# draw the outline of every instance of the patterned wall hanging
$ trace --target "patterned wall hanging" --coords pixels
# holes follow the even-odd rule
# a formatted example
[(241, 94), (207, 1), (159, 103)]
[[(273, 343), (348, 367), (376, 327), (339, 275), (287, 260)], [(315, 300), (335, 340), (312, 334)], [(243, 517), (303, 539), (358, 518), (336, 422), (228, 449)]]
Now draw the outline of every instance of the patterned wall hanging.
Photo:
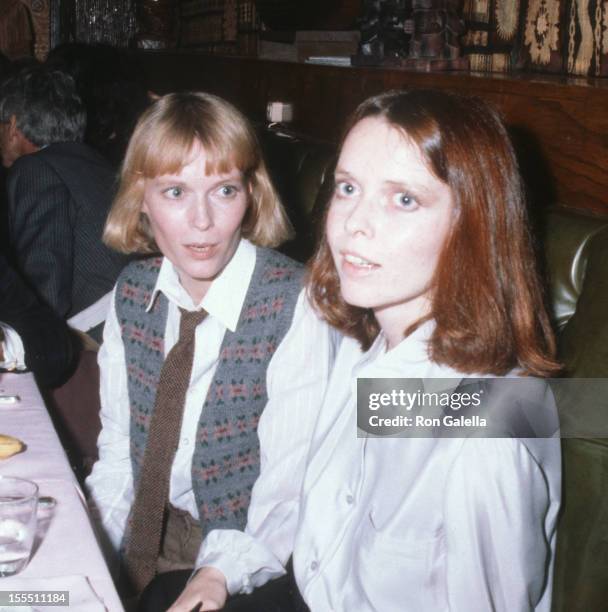
[(463, 16), (467, 25), (467, 31), (462, 40), (463, 53), (469, 57), (471, 70), (506, 72), (512, 69), (513, 61), (513, 55), (516, 49), (521, 10), (520, 0), (465, 0), (464, 5)]
[(559, 72), (572, 75), (591, 76), (608, 76), (608, 0), (528, 0), (523, 27), (523, 37), (520, 55), (520, 66), (525, 69), (536, 71)]
[(519, 61), (519, 66), (527, 70), (560, 73), (566, 72), (566, 64), (564, 58), (566, 44), (566, 17), (568, 13), (568, 0), (528, 0), (528, 3), (522, 27), (523, 38)]
[(567, 18), (567, 60), (566, 69), (569, 74), (596, 76), (608, 76), (608, 2), (604, 0), (571, 0)]

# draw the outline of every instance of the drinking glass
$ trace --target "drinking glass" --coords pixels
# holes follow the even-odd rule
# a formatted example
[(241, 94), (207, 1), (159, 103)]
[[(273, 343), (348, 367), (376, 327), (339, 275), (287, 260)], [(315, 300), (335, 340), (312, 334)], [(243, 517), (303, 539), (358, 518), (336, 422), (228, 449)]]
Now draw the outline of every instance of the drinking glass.
[(31, 552), (37, 525), (38, 486), (34, 482), (20, 478), (0, 475), (0, 576), (10, 576), (22, 570), (28, 562)]

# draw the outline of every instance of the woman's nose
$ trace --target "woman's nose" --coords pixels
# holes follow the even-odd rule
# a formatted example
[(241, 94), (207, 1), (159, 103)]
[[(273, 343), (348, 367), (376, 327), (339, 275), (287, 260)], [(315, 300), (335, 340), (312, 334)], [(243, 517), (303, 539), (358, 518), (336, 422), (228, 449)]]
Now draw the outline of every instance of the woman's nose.
[(205, 198), (197, 198), (193, 205), (191, 216), (193, 226), (200, 230), (205, 230), (212, 226), (213, 222), (211, 212), (208, 204)]
[(345, 221), (345, 228), (348, 233), (352, 235), (359, 234), (370, 236), (373, 234), (372, 210), (368, 198), (362, 197), (356, 202), (348, 212)]

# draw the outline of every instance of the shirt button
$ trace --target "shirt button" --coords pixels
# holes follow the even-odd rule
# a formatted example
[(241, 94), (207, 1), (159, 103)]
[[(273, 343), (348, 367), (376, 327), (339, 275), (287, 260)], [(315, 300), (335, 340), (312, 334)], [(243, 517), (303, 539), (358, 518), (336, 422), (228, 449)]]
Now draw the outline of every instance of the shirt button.
[(346, 495), (346, 500), (347, 504), (352, 505), (354, 502), (354, 496), (350, 494)]
[(311, 561), (310, 567), (311, 571), (315, 572), (318, 568), (318, 563), (317, 561), (313, 561), (312, 563)]
[(188, 446), (190, 444), (190, 440), (188, 438), (184, 438), (183, 437), (182, 442), (185, 446)]

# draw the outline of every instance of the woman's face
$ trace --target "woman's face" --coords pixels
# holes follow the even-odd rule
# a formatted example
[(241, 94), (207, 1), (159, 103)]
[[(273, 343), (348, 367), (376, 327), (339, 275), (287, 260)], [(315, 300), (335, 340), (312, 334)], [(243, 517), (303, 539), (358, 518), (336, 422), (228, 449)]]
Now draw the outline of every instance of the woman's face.
[(417, 145), (382, 119), (367, 118), (360, 121), (349, 133), (342, 148), (335, 174), (335, 190), (331, 201), (326, 228), (328, 241), (340, 279), (342, 296), (351, 305), (372, 309), (392, 348), (399, 343), (407, 326), (429, 312), (431, 283), (442, 248), (449, 233), (455, 212), (451, 189), (430, 171)]
[(202, 146), (197, 145), (193, 151), (192, 161), (175, 174), (145, 179), (143, 205), (142, 210), (148, 217), (155, 241), (162, 253), (173, 263), (182, 285), (197, 305), (203, 298), (212, 282), (222, 271), (234, 255), (240, 239), (242, 221), (248, 205), (248, 191), (240, 171), (235, 168), (227, 174), (205, 174), (206, 153)]

